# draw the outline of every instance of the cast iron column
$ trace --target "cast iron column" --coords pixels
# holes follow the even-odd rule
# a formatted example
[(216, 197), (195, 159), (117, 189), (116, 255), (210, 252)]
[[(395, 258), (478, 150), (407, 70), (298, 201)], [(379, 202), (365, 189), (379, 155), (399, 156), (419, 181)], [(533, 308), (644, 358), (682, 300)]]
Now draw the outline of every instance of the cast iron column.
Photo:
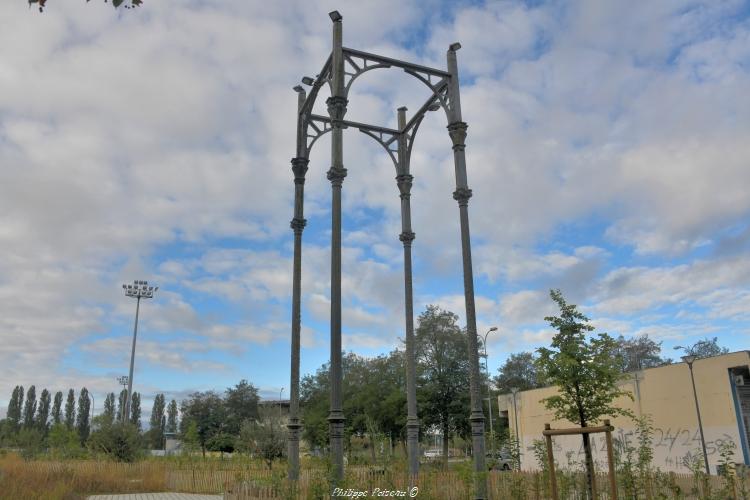
[(292, 305), (290, 408), (288, 424), (288, 478), (292, 481), (297, 481), (299, 477), (299, 442), (301, 425), (299, 418), (299, 378), (300, 356), (301, 302), (301, 257), (302, 235), (306, 222), (303, 215), (304, 185), (308, 162), (306, 156), (306, 137), (300, 114), (305, 100), (305, 90), (298, 85), (295, 89), (298, 93), (298, 122), (297, 155), (291, 162), (294, 175), (295, 193), (294, 216), (290, 225), (294, 232), (293, 288)]
[(475, 486), (474, 493), (475, 499), (485, 499), (487, 490), (485, 456), (484, 420), (479, 384), (480, 377), (478, 355), (475, 306), (468, 212), (468, 201), (472, 194), (467, 184), (465, 157), (465, 143), (467, 124), (462, 121), (460, 105), (458, 74), (456, 52), (461, 46), (457, 42), (450, 46), (447, 55), (448, 70), (451, 75), (449, 87), (450, 121), (448, 128), (453, 144), (456, 186), (453, 196), (458, 203), (460, 215), (465, 301), (470, 369), (470, 386), (471, 408), (470, 418), (472, 433), (472, 448), (475, 470)]
[[(400, 134), (398, 140), (399, 173), (396, 179), (400, 193), (401, 207), (402, 231), (398, 238), (403, 242), (404, 254), (405, 314), (407, 390), (407, 447), (410, 481), (410, 487), (417, 476), (419, 471), (419, 422), (417, 413), (416, 390), (416, 376), (413, 313), (412, 269), (411, 246), (415, 236), (411, 226), (410, 193), (413, 177), (409, 173), (406, 140), (405, 134)], [(405, 113), (407, 108), (403, 107), (398, 109), (398, 130), (403, 130), (406, 124)]]
[(344, 91), (344, 64), (342, 46), (342, 16), (335, 10), (329, 14), (333, 22), (332, 79), (332, 96), (327, 100), (328, 110), (331, 122), (332, 165), (327, 174), (332, 188), (331, 310), (330, 318), (331, 334), (330, 344), (331, 350), (330, 370), (331, 392), (329, 420), (330, 445), (332, 458), (333, 478), (335, 484), (343, 480), (344, 420), (342, 398), (341, 295), (341, 196), (342, 184), (347, 172), (343, 165), (343, 126), (342, 121), (346, 112), (347, 101)]

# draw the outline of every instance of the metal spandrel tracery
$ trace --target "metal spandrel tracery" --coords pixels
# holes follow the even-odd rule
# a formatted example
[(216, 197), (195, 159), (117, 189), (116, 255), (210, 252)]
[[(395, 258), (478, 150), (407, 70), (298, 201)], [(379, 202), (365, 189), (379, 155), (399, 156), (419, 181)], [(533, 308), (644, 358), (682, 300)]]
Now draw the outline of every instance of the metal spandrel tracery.
[[(407, 448), (410, 477), (416, 479), (419, 466), (419, 422), (417, 414), (412, 285), (411, 246), (415, 236), (411, 226), (410, 194), (413, 178), (410, 172), (410, 156), (416, 133), (426, 113), (441, 108), (446, 112), (454, 157), (456, 188), (453, 195), (459, 206), (470, 373), (471, 411), (470, 416), (475, 472), (475, 499), (486, 499), (484, 419), (479, 391), (479, 368), (468, 212), (468, 201), (472, 193), (467, 184), (465, 153), (466, 123), (462, 122), (456, 53), (461, 44), (453, 43), (447, 53), (447, 71), (427, 67), (344, 47), (342, 43), (342, 16), (336, 11), (329, 14), (333, 22), (333, 47), (331, 55), (316, 78), (303, 77), (303, 83), (313, 86), (308, 95), (302, 86), (294, 87), (298, 94), (297, 155), (292, 159), (295, 187), (294, 217), (291, 222), (294, 238), (290, 404), (289, 428), (289, 479), (295, 481), (299, 478), (299, 442), (301, 425), (299, 415), (299, 383), (301, 304), (301, 238), (306, 222), (303, 209), (305, 175), (312, 146), (324, 134), (331, 132), (331, 166), (327, 173), (332, 189), (331, 310), (331, 353), (330, 364), (331, 394), (329, 420), (330, 448), (334, 482), (343, 480), (344, 416), (342, 409), (341, 292), (341, 190), (347, 171), (343, 165), (343, 128), (355, 128), (376, 140), (386, 151), (394, 162), (401, 205), (402, 231), (399, 236), (404, 248), (405, 327), (407, 375)], [(381, 68), (400, 68), (425, 84), (432, 94), (408, 122), (405, 107), (397, 109), (397, 129), (345, 120), (349, 91), (354, 81), (365, 72)], [(330, 87), (331, 95), (326, 101), (329, 116), (315, 115), (312, 110), (320, 89), (326, 82)]]

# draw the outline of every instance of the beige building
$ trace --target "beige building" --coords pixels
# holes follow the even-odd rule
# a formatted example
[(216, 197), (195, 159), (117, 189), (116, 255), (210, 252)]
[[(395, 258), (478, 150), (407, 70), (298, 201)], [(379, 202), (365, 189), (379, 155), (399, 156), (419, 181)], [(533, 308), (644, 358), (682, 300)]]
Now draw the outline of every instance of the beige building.
[[(633, 400), (621, 398), (615, 402), (618, 406), (629, 409), (637, 416), (650, 415), (654, 429), (653, 439), (654, 465), (666, 471), (688, 472), (682, 460), (689, 453), (698, 453), (702, 458), (701, 443), (695, 401), (688, 365), (684, 362), (630, 373), (620, 386), (633, 394)], [(730, 441), (735, 444), (735, 462), (750, 465), (747, 429), (750, 425), (750, 350), (696, 360), (693, 364), (696, 391), (703, 427), (711, 473), (715, 473), (719, 458), (718, 448), (721, 443)], [(501, 417), (506, 417), (512, 434), (517, 428), (522, 446), (522, 469), (536, 470), (538, 466), (531, 449), (534, 440), (543, 439), (542, 432), (545, 423), (550, 423), (553, 429), (573, 427), (570, 422), (556, 421), (540, 401), (556, 392), (552, 387), (537, 389), (499, 396), (498, 405)], [(555, 458), (561, 464), (567, 464), (568, 456), (580, 462), (584, 456), (580, 436), (553, 437)], [(629, 418), (619, 417), (610, 419), (615, 428), (614, 438), (637, 446), (634, 437), (634, 424)], [(594, 457), (598, 468), (606, 469), (606, 453), (604, 435), (593, 435)]]

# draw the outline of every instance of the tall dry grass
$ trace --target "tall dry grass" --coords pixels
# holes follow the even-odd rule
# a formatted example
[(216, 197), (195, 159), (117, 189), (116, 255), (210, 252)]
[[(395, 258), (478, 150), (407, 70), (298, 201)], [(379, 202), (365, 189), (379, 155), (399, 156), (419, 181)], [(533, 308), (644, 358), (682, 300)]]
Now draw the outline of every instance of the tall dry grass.
[(166, 491), (166, 466), (152, 461), (129, 464), (104, 461), (47, 461), (41, 460), (25, 461), (13, 453), (0, 457), (0, 499), (17, 500), (74, 500), (83, 499), (90, 494), (105, 493), (129, 493)]

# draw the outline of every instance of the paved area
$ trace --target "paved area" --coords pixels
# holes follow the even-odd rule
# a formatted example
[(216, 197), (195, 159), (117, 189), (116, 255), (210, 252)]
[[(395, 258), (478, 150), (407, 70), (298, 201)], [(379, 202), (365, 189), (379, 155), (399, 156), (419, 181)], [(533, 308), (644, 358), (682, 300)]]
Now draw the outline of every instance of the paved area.
[(223, 495), (192, 494), (184, 493), (171, 493), (148, 493), (126, 494), (100, 495), (89, 496), (87, 500), (218, 500), (223, 499)]

